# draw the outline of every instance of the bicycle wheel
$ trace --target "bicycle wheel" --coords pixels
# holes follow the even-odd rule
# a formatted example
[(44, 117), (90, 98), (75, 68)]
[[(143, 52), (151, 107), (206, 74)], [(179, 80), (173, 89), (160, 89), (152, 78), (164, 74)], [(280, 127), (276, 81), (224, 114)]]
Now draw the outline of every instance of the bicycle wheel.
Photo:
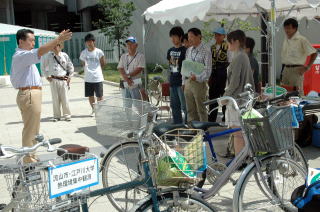
[(308, 164), (303, 152), (301, 148), (296, 144), (295, 143), (294, 149), (292, 149), (288, 150), (288, 155), (289, 153), (290, 158), (296, 162), (305, 169), (306, 173), (308, 169)]
[[(203, 211), (208, 211), (213, 212), (214, 210), (210, 204), (203, 200), (192, 196), (192, 195), (179, 191), (172, 191), (174, 192), (163, 193), (158, 195), (157, 197), (160, 211), (198, 211), (196, 212)], [(146, 201), (141, 205), (137, 207), (139, 208), (133, 209), (133, 211), (140, 212), (146, 212), (150, 211), (151, 212), (152, 210), (153, 203), (151, 198), (148, 198), (150, 199)]]
[[(261, 161), (261, 166), (262, 178), (256, 165), (253, 162), (248, 169), (244, 171), (245, 175), (241, 176), (235, 190), (233, 202), (234, 211), (240, 211), (238, 212), (247, 211), (298, 211), (290, 202), (292, 191), (305, 182), (306, 173), (302, 167), (293, 160), (286, 158), (273, 156), (266, 158)], [(262, 181), (264, 180), (271, 191), (276, 198), (271, 198), (271, 193), (265, 193), (267, 190)]]
[[(108, 187), (125, 183), (130, 182), (142, 177), (143, 174), (140, 165), (140, 155), (139, 144), (136, 142), (126, 142), (117, 145), (110, 149), (110, 150), (106, 155), (102, 164), (102, 181), (104, 187)], [(134, 206), (137, 202), (143, 198), (148, 195), (147, 189), (142, 186), (132, 189), (124, 190), (113, 193), (106, 195), (114, 207), (119, 211), (127, 211)]]

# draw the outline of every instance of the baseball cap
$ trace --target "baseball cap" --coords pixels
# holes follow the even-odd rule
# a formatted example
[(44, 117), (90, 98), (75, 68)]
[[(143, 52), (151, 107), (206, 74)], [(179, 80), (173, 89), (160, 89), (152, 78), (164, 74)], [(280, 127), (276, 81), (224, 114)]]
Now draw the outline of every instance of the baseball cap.
[(222, 27), (217, 27), (219, 28), (215, 28), (213, 31), (213, 33), (225, 35), (227, 34), (224, 28)]
[(135, 43), (137, 43), (137, 39), (135, 37), (131, 36), (127, 38), (125, 42), (126, 42), (126, 43), (130, 41), (130, 42)]

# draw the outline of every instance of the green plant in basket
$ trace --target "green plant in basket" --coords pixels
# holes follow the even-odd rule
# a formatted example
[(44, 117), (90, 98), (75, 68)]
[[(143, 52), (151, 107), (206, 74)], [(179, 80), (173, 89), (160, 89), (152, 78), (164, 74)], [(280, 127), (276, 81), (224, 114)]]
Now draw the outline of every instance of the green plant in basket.
[(200, 134), (195, 136), (191, 142), (182, 149), (183, 155), (177, 151), (174, 150), (164, 143), (160, 143), (165, 151), (160, 155), (164, 155), (159, 159), (158, 164), (157, 181), (159, 185), (168, 186), (177, 186), (183, 182), (190, 181), (190, 179), (194, 179), (198, 176), (196, 170), (203, 165), (203, 156), (202, 135)]

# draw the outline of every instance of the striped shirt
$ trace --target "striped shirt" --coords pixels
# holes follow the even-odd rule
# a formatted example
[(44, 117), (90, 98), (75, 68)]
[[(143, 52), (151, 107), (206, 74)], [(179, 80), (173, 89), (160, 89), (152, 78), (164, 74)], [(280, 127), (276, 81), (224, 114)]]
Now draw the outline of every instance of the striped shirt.
[[(201, 74), (197, 75), (196, 76), (196, 81), (200, 82), (204, 82), (208, 81), (212, 71), (212, 56), (210, 48), (203, 43), (201, 42), (200, 46), (194, 47), (193, 46), (187, 49), (186, 55), (186, 59), (189, 59), (195, 62), (198, 62), (204, 64), (204, 70)], [(185, 81), (185, 78), (182, 80)]]

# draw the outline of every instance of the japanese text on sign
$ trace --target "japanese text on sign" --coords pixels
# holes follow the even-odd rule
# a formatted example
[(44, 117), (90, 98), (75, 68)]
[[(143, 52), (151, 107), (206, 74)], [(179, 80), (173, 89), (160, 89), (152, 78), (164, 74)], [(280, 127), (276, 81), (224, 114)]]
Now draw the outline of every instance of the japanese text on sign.
[(50, 198), (54, 198), (66, 194), (92, 186), (98, 184), (98, 161), (96, 157), (70, 163), (61, 165), (54, 167), (50, 167), (48, 171), (49, 173), (49, 186)]

